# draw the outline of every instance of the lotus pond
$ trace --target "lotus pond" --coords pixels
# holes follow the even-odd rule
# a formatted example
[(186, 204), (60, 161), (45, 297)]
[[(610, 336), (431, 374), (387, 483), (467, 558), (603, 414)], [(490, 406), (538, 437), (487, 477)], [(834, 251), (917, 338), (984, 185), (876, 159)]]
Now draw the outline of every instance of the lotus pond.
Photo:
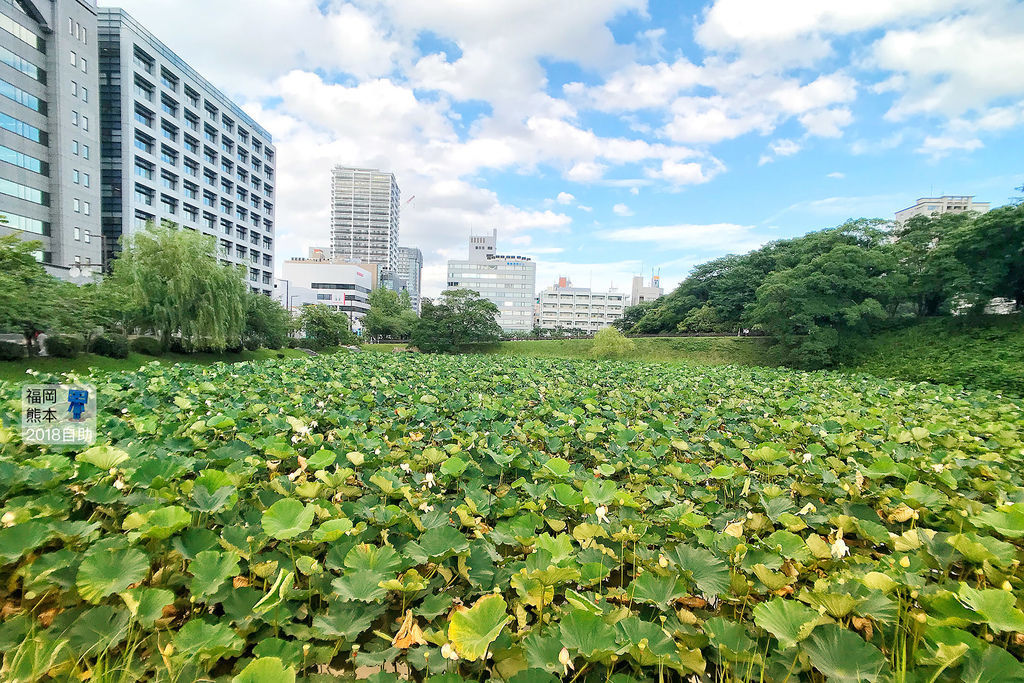
[(92, 378), (100, 393), (99, 443), (87, 449), (25, 446), (16, 432), (21, 393), (8, 383), (0, 391), (0, 647), (4, 681), (292, 681), (373, 675), (373, 680), (581, 681), (1024, 681), (1024, 578), (1020, 570), (1024, 517), (1024, 406), (994, 394), (846, 376), (771, 369), (480, 357), (366, 354), (204, 367), (159, 365)]

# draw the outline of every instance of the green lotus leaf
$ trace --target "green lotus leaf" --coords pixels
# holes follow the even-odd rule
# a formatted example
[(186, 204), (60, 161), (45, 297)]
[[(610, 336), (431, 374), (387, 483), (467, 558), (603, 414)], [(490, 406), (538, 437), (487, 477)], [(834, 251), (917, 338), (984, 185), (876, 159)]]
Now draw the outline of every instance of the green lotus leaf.
[(67, 633), (68, 641), (73, 651), (81, 657), (96, 656), (116, 646), (128, 636), (129, 613), (122, 609), (117, 609), (107, 605), (103, 605), (86, 610), (78, 616)]
[(198, 657), (202, 659), (215, 661), (225, 656), (236, 655), (242, 651), (244, 642), (233, 629), (222, 623), (214, 623), (198, 618), (193, 618), (183, 625), (173, 637), (175, 654), (185, 657)]
[(337, 454), (333, 451), (325, 449), (321, 449), (308, 458), (307, 463), (307, 467), (313, 471), (325, 469), (336, 462), (337, 458)]
[(461, 658), (471, 661), (483, 658), (492, 642), (496, 639), (503, 628), (513, 618), (506, 614), (506, 602), (500, 595), (491, 594), (482, 597), (468, 610), (455, 612), (451, 617), (448, 629), (448, 638), (455, 650)]
[(260, 658), (276, 658), (285, 666), (289, 667), (300, 665), (302, 660), (302, 645), (297, 641), (272, 637), (263, 639), (253, 648), (253, 654)]
[(31, 520), (6, 528), (0, 529), (0, 556), (7, 564), (18, 560), (27, 552), (45, 543), (52, 535), (51, 530), (44, 524), (37, 521)]
[(657, 576), (650, 572), (645, 572), (632, 581), (627, 590), (627, 595), (637, 602), (648, 603), (656, 605), (662, 609), (666, 609), (668, 605), (678, 598), (687, 595), (686, 582), (673, 576)]
[(130, 586), (145, 579), (149, 572), (150, 566), (149, 560), (143, 551), (134, 548), (111, 550), (95, 547), (86, 554), (78, 569), (76, 581), (77, 590), (83, 599), (95, 604), (108, 595), (124, 591)]
[(727, 565), (710, 551), (681, 544), (665, 553), (666, 557), (675, 563), (686, 577), (690, 578), (705, 595), (716, 596), (723, 594), (730, 588), (730, 575)]
[(76, 461), (90, 464), (102, 470), (107, 470), (114, 468), (128, 460), (130, 456), (124, 451), (106, 444), (99, 444), (83, 451), (76, 456)]
[(176, 506), (167, 506), (159, 508), (148, 514), (139, 530), (143, 537), (161, 540), (169, 538), (192, 523), (192, 515), (182, 507)]
[(669, 661), (677, 657), (677, 651), (676, 644), (663, 628), (656, 624), (644, 621), (636, 617), (630, 616), (616, 623), (614, 628), (619, 642), (627, 646), (630, 656), (642, 666), (652, 666)]
[(1014, 594), (1005, 590), (991, 589), (977, 590), (963, 583), (958, 594), (964, 605), (979, 614), (992, 629), (997, 632), (1024, 632), (1024, 612), (1017, 608)]
[(978, 524), (992, 529), (1009, 538), (1021, 538), (1024, 534), (1024, 503), (1016, 503), (999, 510), (986, 510), (975, 516), (974, 521)]
[(402, 559), (394, 549), (389, 546), (376, 546), (364, 543), (354, 547), (345, 555), (344, 566), (350, 569), (357, 570), (365, 569), (385, 573), (399, 571), (403, 565)]
[(261, 524), (264, 530), (269, 536), (279, 540), (288, 540), (308, 531), (312, 525), (314, 517), (314, 508), (309, 505), (304, 506), (300, 501), (289, 498), (285, 498), (276, 502), (263, 512)]
[(1024, 683), (1024, 666), (1013, 655), (998, 647), (988, 646), (980, 653), (976, 651), (970, 651), (961, 670), (959, 680), (965, 683)]
[(239, 558), (236, 554), (229, 552), (201, 551), (189, 565), (188, 570), (193, 576), (189, 586), (192, 594), (197, 597), (204, 597), (212, 595), (217, 592), (226, 579), (239, 575)]
[(353, 528), (353, 524), (351, 520), (346, 518), (329, 520), (320, 525), (313, 533), (313, 540), (319, 542), (331, 542), (336, 541), (344, 536), (349, 531)]
[(775, 598), (769, 602), (757, 605), (753, 610), (754, 623), (775, 636), (782, 648), (790, 648), (810, 635), (814, 628), (824, 622), (821, 614), (797, 601), (779, 598)]
[(809, 658), (812, 665), (830, 680), (858, 682), (880, 680), (882, 672), (886, 667), (886, 660), (877, 648), (867, 643), (857, 634), (839, 626), (829, 624), (818, 627), (800, 646)]
[(467, 552), (469, 548), (469, 542), (461, 532), (451, 526), (444, 526), (427, 530), (415, 543), (411, 543), (403, 548), (403, 553), (418, 563), (435, 562), (449, 557)]
[(384, 612), (385, 607), (381, 604), (370, 606), (353, 604), (346, 602), (331, 602), (325, 614), (317, 614), (313, 620), (313, 630), (317, 636), (325, 639), (334, 638), (342, 638), (353, 643), (359, 635), (366, 631), (377, 617)]
[(464, 473), (468, 465), (469, 464), (457, 456), (452, 456), (446, 460), (444, 464), (440, 468), (441, 473), (451, 477), (459, 477)]
[(251, 662), (237, 675), (231, 679), (232, 683), (294, 683), (296, 679), (296, 673), (293, 667), (284, 665), (279, 657), (261, 657)]
[(571, 651), (575, 651), (588, 660), (597, 660), (605, 657), (615, 652), (617, 648), (615, 630), (600, 617), (584, 610), (574, 609), (563, 616), (559, 624), (559, 629), (562, 644)]
[(145, 628), (152, 628), (156, 620), (161, 618), (163, 609), (174, 602), (175, 597), (173, 592), (160, 588), (135, 588), (119, 593), (120, 597), (123, 599), (131, 614), (132, 618)]
[(367, 569), (363, 570), (347, 570), (344, 575), (333, 580), (331, 584), (336, 596), (341, 600), (350, 601), (373, 602), (382, 598), (387, 594), (387, 590), (380, 585), (388, 579), (388, 573), (375, 570)]

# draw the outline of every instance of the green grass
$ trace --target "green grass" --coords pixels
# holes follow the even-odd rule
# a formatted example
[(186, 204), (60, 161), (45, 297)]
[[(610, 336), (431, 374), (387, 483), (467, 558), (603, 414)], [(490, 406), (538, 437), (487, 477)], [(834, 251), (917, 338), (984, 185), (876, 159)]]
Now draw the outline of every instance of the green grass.
[(67, 372), (74, 372), (80, 374), (90, 374), (94, 371), (108, 371), (133, 370), (155, 360), (165, 364), (188, 363), (207, 365), (219, 362), (235, 362), (274, 359), (280, 352), (287, 358), (304, 357), (308, 354), (298, 350), (285, 348), (278, 351), (268, 349), (218, 354), (211, 353), (179, 354), (169, 353), (159, 357), (154, 357), (132, 352), (126, 359), (110, 358), (93, 354), (84, 354), (72, 359), (47, 357), (27, 358), (16, 361), (0, 361), (0, 381), (25, 382), (33, 379), (25, 372), (31, 368), (43, 373), (57, 374)]

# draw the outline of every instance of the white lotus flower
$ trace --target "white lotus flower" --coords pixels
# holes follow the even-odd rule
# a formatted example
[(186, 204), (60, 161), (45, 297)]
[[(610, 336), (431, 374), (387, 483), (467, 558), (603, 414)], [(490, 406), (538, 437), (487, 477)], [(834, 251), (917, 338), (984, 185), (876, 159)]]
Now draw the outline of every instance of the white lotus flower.
[(6, 512), (0, 518), (0, 522), (6, 527), (13, 526), (17, 517), (11, 512)]
[(831, 553), (833, 558), (839, 559), (849, 554), (849, 548), (840, 535), (831, 546)]
[(407, 463), (401, 463), (400, 465), (400, 469), (407, 474), (411, 472), (411, 468), (409, 464)]
[(450, 660), (454, 661), (459, 659), (458, 655), (449, 643), (444, 643), (446, 644), (442, 645), (441, 652), (442, 656)]
[(606, 524), (610, 522), (607, 516), (608, 509), (606, 506), (602, 505), (596, 508), (595, 514), (598, 518), (598, 521)]
[(944, 465), (940, 463), (938, 463), (931, 466), (934, 472), (938, 473), (942, 473), (944, 470)]
[(808, 452), (803, 454), (803, 462), (806, 463), (810, 463), (813, 459), (813, 455)]
[(560, 652), (558, 658), (563, 667), (564, 675), (568, 675), (569, 669), (575, 670), (571, 657), (567, 648), (563, 647)]
[(427, 487), (431, 488), (435, 485), (435, 481), (433, 473), (427, 473), (424, 478), (424, 482)]

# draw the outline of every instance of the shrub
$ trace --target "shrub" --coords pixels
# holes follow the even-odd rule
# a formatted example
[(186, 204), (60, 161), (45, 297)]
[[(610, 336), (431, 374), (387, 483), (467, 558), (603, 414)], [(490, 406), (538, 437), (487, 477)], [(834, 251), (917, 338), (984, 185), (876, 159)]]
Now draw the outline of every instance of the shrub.
[(286, 343), (287, 347), (292, 349), (299, 348), (302, 344), (302, 340), (293, 337), (289, 337)]
[(18, 342), (0, 341), (0, 360), (7, 361), (20, 359), (26, 357), (26, 350), (24, 345)]
[(131, 349), (137, 353), (152, 356), (161, 356), (163, 352), (162, 346), (159, 340), (153, 337), (148, 337), (144, 336), (133, 339), (130, 344)]
[(114, 334), (107, 334), (96, 337), (93, 341), (90, 350), (94, 353), (107, 357), (123, 359), (128, 357), (130, 349), (127, 338), (122, 335)]
[(591, 348), (591, 356), (595, 358), (621, 358), (636, 352), (636, 345), (632, 340), (625, 337), (620, 331), (613, 327), (604, 327), (595, 334), (593, 344)]
[(50, 357), (73, 358), (80, 354), (83, 349), (84, 343), (80, 338), (74, 336), (53, 334), (46, 337), (44, 344), (46, 352)]

